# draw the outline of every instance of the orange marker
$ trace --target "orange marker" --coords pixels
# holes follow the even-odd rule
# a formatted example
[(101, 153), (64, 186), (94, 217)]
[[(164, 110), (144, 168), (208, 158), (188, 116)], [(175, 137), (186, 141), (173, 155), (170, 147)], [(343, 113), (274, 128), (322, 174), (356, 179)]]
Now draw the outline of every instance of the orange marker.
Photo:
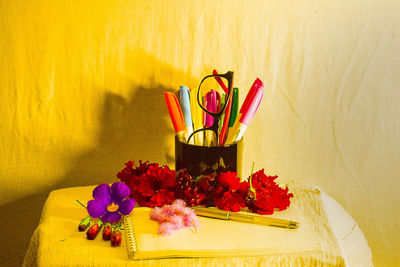
[(182, 111), (177, 98), (176, 95), (171, 92), (165, 92), (164, 95), (167, 106), (174, 129), (177, 134), (179, 139), (186, 141), (185, 138), (185, 126)]

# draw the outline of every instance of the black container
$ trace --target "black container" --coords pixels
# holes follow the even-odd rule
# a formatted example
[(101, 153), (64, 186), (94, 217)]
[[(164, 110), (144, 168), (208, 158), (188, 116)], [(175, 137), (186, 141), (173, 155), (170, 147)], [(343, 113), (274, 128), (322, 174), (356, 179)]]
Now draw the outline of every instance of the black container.
[(243, 147), (243, 139), (232, 144), (221, 146), (202, 146), (194, 145), (183, 142), (175, 135), (175, 170), (186, 168), (193, 178), (200, 175), (210, 173), (215, 171), (218, 172), (227, 172), (225, 171), (237, 172), (238, 177), (242, 177)]

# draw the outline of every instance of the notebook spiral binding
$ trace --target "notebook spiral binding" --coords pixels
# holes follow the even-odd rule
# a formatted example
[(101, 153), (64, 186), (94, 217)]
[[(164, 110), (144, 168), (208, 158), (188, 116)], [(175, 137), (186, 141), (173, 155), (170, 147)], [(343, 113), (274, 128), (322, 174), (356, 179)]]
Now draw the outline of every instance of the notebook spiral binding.
[(127, 246), (127, 250), (128, 258), (132, 260), (134, 259), (134, 256), (137, 250), (136, 238), (135, 233), (133, 221), (133, 219), (131, 215), (128, 215), (124, 216), (124, 225), (126, 241)]

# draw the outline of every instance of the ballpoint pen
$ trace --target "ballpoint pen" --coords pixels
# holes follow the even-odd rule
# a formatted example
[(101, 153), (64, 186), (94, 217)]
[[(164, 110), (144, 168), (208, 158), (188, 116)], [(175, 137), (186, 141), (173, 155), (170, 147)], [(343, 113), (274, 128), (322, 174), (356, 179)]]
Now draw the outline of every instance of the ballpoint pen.
[[(195, 130), (199, 129), (203, 127), (203, 116), (202, 114), (203, 112), (199, 106), (196, 100), (197, 90), (193, 90), (190, 92), (190, 96), (191, 102), (190, 101), (191, 107), (192, 119), (194, 130)], [(203, 145), (203, 133), (201, 132), (196, 134), (191, 138), (194, 139), (194, 144), (197, 145)]]
[(245, 130), (246, 132), (247, 127), (250, 123), (259, 107), (260, 104), (264, 93), (263, 86), (260, 86), (255, 92), (252, 96), (252, 100), (248, 103), (246, 111), (244, 110), (235, 129), (232, 129), (237, 132), (234, 138), (234, 142), (239, 140), (243, 137)]
[(231, 132), (232, 128), (233, 127), (238, 114), (239, 104), (239, 89), (235, 87), (236, 88), (233, 88), (232, 102), (230, 118), (229, 120), (227, 136), (229, 137), (229, 133)]
[[(214, 113), (217, 111), (217, 92), (213, 90), (212, 90), (206, 94), (205, 99), (205, 105), (207, 110)], [(215, 145), (217, 136), (214, 136), (214, 132), (209, 130), (205, 132), (206, 139), (205, 144), (207, 146)], [(206, 113), (205, 118), (206, 118), (205, 122), (205, 126), (207, 127), (211, 127), (212, 126), (214, 122), (214, 117)]]
[(183, 141), (187, 141), (185, 139), (185, 129), (183, 115), (180, 107), (176, 95), (170, 92), (165, 92), (164, 94), (167, 106), (170, 116), (173, 125), (179, 139)]
[(247, 223), (286, 228), (291, 229), (296, 229), (300, 227), (298, 222), (281, 219), (274, 218), (247, 212), (231, 212), (212, 207), (211, 208), (201, 207), (196, 206), (191, 208), (195, 210), (195, 211), (198, 216), (206, 217), (216, 219), (229, 220)]
[(262, 81), (258, 78), (253, 82), (253, 83), (243, 103), (241, 108), (233, 126), (230, 130), (226, 141), (227, 144), (230, 144), (234, 142), (238, 129), (240, 120), (244, 112), (248, 109), (248, 105), (252, 102), (254, 95), (258, 90), (264, 86)]
[(190, 102), (190, 90), (185, 86), (180, 86), (179, 94), (179, 98), (184, 118), (186, 128), (185, 129), (185, 139), (189, 141), (187, 143), (194, 144), (193, 138), (189, 140), (188, 139), (190, 135), (191, 135), (193, 131), (193, 127), (191, 111)]

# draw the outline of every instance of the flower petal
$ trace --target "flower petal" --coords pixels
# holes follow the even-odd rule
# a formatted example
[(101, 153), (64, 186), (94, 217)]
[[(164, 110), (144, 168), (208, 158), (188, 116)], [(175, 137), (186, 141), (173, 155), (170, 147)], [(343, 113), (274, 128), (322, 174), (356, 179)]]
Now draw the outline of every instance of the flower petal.
[(106, 212), (102, 218), (103, 223), (104, 222), (107, 222), (114, 223), (119, 221), (121, 217), (121, 214), (117, 211), (115, 212)]
[(110, 186), (107, 184), (100, 184), (94, 189), (92, 194), (94, 199), (103, 201), (104, 202), (108, 204), (111, 202), (110, 190)]
[(223, 173), (219, 173), (217, 179), (221, 187), (228, 188), (231, 190), (236, 189), (238, 186), (240, 182), (240, 178), (237, 177), (237, 173), (228, 171), (228, 172)]
[(125, 184), (121, 182), (115, 182), (117, 183), (113, 183), (111, 187), (111, 195), (112, 199), (116, 201), (120, 201), (126, 198), (130, 195), (130, 187)]
[(87, 210), (90, 216), (94, 218), (97, 218), (103, 215), (106, 211), (107, 204), (106, 204), (101, 200), (90, 200), (87, 204)]
[(132, 210), (134, 208), (136, 200), (128, 198), (120, 203), (119, 208), (119, 212), (124, 215), (128, 215)]

